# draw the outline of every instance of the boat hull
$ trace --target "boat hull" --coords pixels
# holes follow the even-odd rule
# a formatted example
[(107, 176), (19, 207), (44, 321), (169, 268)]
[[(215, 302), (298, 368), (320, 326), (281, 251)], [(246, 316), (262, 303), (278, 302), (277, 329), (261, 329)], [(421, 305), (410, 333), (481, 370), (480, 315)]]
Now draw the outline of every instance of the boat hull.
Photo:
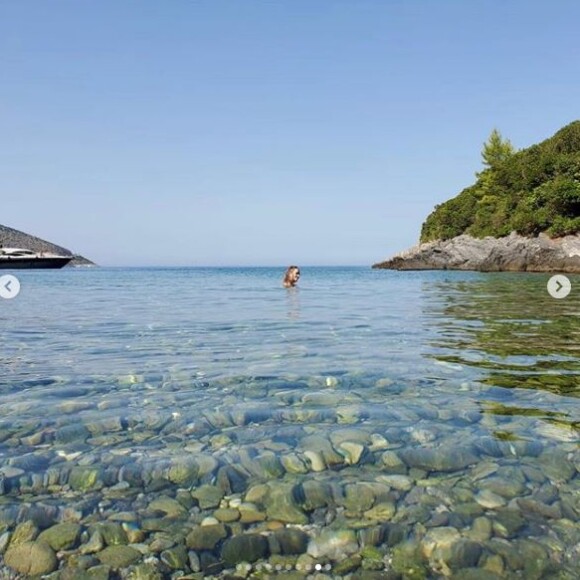
[(48, 257), (20, 258), (0, 257), (0, 269), (59, 269), (65, 266), (72, 260), (72, 256), (68, 257)]

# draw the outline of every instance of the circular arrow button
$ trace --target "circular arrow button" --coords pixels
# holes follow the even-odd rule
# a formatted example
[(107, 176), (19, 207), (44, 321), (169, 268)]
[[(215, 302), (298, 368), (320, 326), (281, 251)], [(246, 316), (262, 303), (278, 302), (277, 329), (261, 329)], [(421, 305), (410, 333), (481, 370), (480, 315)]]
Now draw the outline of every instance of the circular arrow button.
[(565, 298), (570, 294), (571, 288), (571, 282), (566, 276), (562, 275), (553, 275), (549, 280), (547, 284), (547, 289), (549, 293), (553, 298), (557, 299), (561, 299)]
[(15, 298), (19, 294), (20, 290), (20, 282), (15, 276), (11, 275), (4, 275), (0, 277), (0, 297), (4, 299), (10, 299)]

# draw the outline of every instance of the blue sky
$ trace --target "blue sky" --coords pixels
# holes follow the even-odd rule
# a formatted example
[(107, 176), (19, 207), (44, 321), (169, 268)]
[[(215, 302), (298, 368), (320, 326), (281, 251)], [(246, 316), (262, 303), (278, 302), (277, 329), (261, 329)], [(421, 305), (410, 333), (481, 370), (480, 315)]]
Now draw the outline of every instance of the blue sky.
[(580, 57), (577, 39), (580, 5), (574, 1), (536, 2), (532, 1), (294, 0), (276, 1), (31, 0), (0, 3), (0, 222), (59, 243), (104, 265), (368, 265), (417, 242), (421, 223), (433, 207), (473, 182), (483, 142), (495, 126), (519, 148), (538, 142), (580, 116)]

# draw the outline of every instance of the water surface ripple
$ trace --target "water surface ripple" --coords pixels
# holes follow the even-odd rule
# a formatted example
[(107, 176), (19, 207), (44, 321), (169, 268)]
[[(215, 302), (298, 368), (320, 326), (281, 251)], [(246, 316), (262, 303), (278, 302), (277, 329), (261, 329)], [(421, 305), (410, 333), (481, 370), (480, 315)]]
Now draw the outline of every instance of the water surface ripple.
[[(0, 303), (1, 374), (0, 379), (0, 549), (9, 568), (23, 572), (14, 561), (20, 527), (34, 523), (33, 544), (63, 521), (78, 525), (78, 535), (65, 550), (51, 544), (56, 556), (50, 571), (108, 566), (111, 579), (149, 565), (164, 578), (194, 573), (207, 578), (240, 565), (249, 566), (251, 574), (298, 572), (322, 565), (334, 575), (386, 573), (405, 578), (522, 578), (574, 578), (580, 551), (580, 451), (577, 443), (580, 424), (580, 278), (572, 277), (573, 293), (565, 300), (553, 300), (546, 292), (547, 275), (374, 271), (364, 268), (304, 268), (300, 288), (281, 288), (282, 268), (176, 268), (172, 269), (77, 269), (19, 274), (23, 290), (17, 299)], [(107, 545), (128, 544), (138, 555), (117, 567), (108, 560)], [(116, 536), (93, 548), (95, 529), (112, 523), (119, 528)]]

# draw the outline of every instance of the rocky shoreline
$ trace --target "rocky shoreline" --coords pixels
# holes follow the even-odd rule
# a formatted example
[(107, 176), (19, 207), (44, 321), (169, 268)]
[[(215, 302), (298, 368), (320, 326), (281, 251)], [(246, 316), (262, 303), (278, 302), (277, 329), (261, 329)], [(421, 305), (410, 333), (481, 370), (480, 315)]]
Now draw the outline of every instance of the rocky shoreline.
[(374, 264), (372, 268), (403, 270), (464, 270), (488, 272), (504, 271), (519, 272), (557, 272), (580, 273), (580, 235), (574, 235), (553, 239), (544, 234), (534, 238), (529, 238), (513, 233), (507, 237), (499, 238), (488, 237), (481, 239), (474, 238), (468, 235), (463, 235), (447, 240), (441, 240), (421, 244), (400, 253), (385, 261)]
[(37, 252), (45, 252), (68, 256), (73, 255), (74, 257), (67, 266), (95, 266), (96, 264), (81, 255), (75, 254), (68, 249), (37, 237), (4, 225), (0, 225), (0, 245), (7, 247), (25, 248)]

